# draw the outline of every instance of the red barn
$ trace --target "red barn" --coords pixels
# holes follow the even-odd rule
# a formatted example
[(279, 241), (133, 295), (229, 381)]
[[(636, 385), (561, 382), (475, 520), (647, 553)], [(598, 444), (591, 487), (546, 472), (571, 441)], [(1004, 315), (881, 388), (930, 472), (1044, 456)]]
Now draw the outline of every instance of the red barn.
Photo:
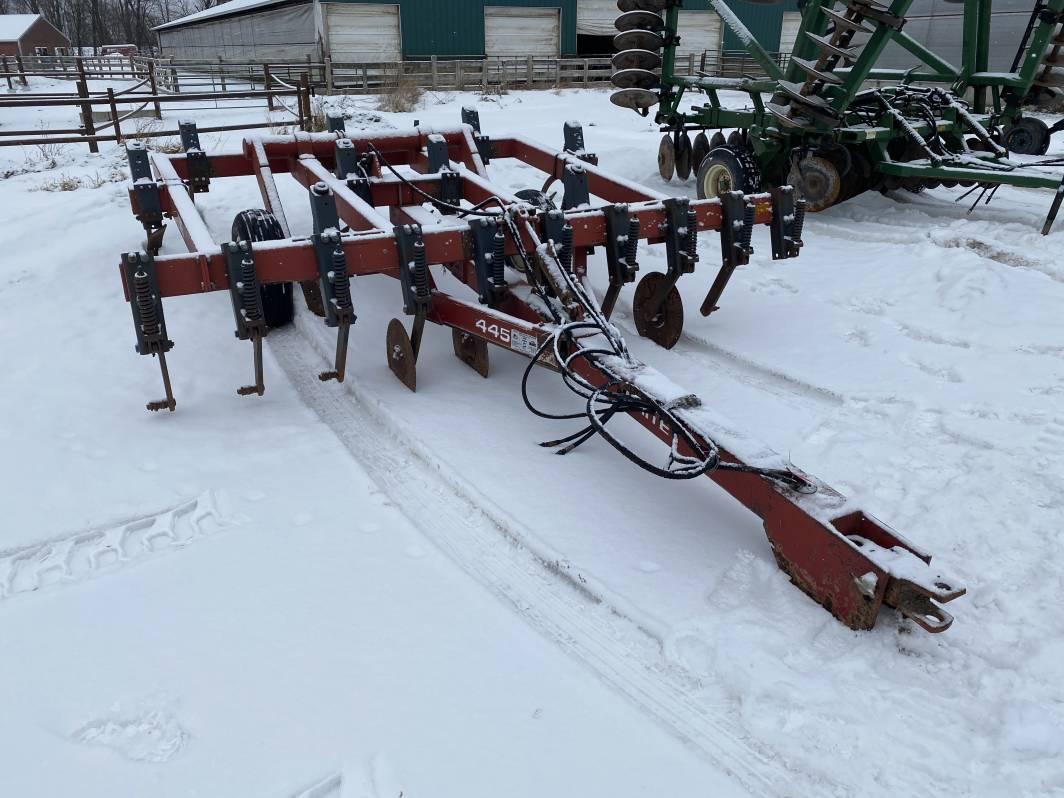
[(65, 35), (39, 14), (6, 14), (0, 16), (0, 55), (15, 56), (53, 55), (69, 53), (70, 43)]

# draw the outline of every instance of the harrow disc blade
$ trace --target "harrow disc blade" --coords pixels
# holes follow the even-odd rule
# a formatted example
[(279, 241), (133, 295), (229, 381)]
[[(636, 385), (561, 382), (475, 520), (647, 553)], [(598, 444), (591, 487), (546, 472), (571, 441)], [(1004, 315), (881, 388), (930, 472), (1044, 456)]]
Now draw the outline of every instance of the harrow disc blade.
[(831, 72), (823, 71), (819, 70), (814, 62), (791, 56), (790, 62), (797, 66), (808, 75), (817, 80), (820, 80), (827, 84), (838, 85), (842, 84), (841, 78)]
[(388, 325), (386, 339), (386, 355), (389, 368), (402, 383), (412, 391), (416, 391), (416, 361), (411, 341), (403, 324), (398, 318), (393, 318)]
[(662, 60), (658, 53), (648, 50), (633, 49), (620, 52), (614, 55), (612, 59), (612, 66), (617, 70), (637, 69), (652, 70), (660, 68)]
[(483, 340), (457, 329), (452, 328), (452, 341), (455, 355), (462, 361), (483, 377), (487, 379), (489, 372), (489, 357), (487, 343)]
[(619, 51), (632, 50), (642, 50), (654, 52), (660, 51), (664, 45), (663, 39), (659, 33), (640, 29), (634, 29), (617, 34), (613, 40), (614, 48)]
[(611, 95), (610, 100), (614, 105), (638, 111), (648, 109), (659, 102), (659, 96), (655, 92), (644, 89), (636, 88), (629, 88), (615, 92)]
[(659, 76), (649, 70), (639, 69), (624, 69), (614, 73), (611, 78), (612, 84), (621, 89), (628, 89), (635, 88), (647, 90), (653, 90), (660, 86)]
[(788, 181), (807, 202), (807, 211), (816, 213), (832, 205), (838, 200), (841, 188), (841, 179), (837, 167), (826, 158), (818, 156), (809, 156), (799, 161), (790, 171)]
[(675, 4), (675, 0), (617, 0), (617, 6), (619, 10), (625, 13), (638, 10), (659, 13), (665, 10)]
[(809, 39), (823, 52), (851, 62), (855, 62), (860, 52), (858, 48), (843, 48), (838, 46), (826, 37), (819, 36), (807, 30), (805, 36)]
[(671, 180), (675, 172), (675, 163), (676, 155), (674, 142), (672, 136), (667, 133), (662, 137), (659, 147), (657, 158), (659, 173), (663, 180), (667, 181)]
[(660, 15), (650, 12), (637, 10), (621, 14), (615, 21), (615, 26), (618, 31), (624, 32), (632, 30), (640, 30), (655, 31), (665, 29), (664, 21)]
[(870, 35), (875, 31), (858, 20), (851, 19), (843, 14), (828, 8), (822, 7), (821, 12), (834, 22), (837, 29), (847, 29), (857, 33)]

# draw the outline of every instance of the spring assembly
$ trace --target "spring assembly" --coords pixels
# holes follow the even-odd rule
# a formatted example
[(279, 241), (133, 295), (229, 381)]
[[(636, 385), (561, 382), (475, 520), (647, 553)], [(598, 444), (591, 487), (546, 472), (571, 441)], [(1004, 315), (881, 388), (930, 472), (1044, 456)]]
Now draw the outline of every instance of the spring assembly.
[(567, 221), (562, 230), (562, 244), (558, 259), (566, 271), (572, 272), (573, 254), (573, 228)]
[(624, 259), (629, 268), (636, 266), (636, 259), (638, 248), (640, 228), (640, 223), (638, 218), (632, 218), (629, 222), (629, 227), (625, 246)]
[(332, 254), (332, 269), (329, 276), (334, 286), (335, 300), (337, 307), (342, 310), (349, 310), (353, 307), (350, 289), (350, 279), (347, 273), (345, 256), (342, 250), (338, 245)]
[(697, 259), (697, 216), (696, 212), (693, 208), (689, 208), (687, 212), (687, 235), (686, 240), (689, 263), (692, 267)]
[(414, 257), (414, 284), (416, 295), (419, 300), (427, 299), (429, 295), (429, 271), (427, 263), (424, 242), (420, 238), (413, 243)]
[(506, 284), (505, 279), (505, 238), (502, 230), (497, 230), (493, 238), (493, 247), (491, 267), (492, 267), (492, 281), (497, 289), (505, 288)]
[(753, 204), (747, 204), (744, 209), (743, 230), (740, 244), (745, 251), (751, 251), (751, 244), (755, 215), (755, 210)]
[(240, 273), (240, 291), (242, 311), (246, 321), (255, 322), (262, 319), (261, 297), (257, 285), (254, 263), (250, 258), (245, 257), (241, 262)]
[(806, 212), (806, 201), (803, 197), (795, 201), (794, 219), (792, 227), (791, 236), (792, 240), (797, 242), (802, 240), (802, 234)]
[(155, 301), (151, 291), (151, 284), (147, 273), (143, 271), (137, 271), (134, 275), (133, 283), (139, 317), (144, 335), (149, 338), (158, 336), (160, 331)]

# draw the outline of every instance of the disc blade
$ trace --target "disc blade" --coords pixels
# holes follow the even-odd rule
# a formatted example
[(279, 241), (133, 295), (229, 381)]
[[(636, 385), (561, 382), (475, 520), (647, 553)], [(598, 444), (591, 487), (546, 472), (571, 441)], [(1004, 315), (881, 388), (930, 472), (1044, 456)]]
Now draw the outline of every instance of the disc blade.
[(660, 86), (659, 76), (649, 70), (637, 69), (626, 69), (615, 72), (611, 78), (611, 82), (618, 88), (623, 89), (636, 88), (648, 90), (652, 90)]
[(647, 50), (634, 49), (623, 51), (613, 55), (612, 64), (615, 70), (637, 69), (652, 70), (660, 68), (662, 59), (658, 53)]
[(657, 52), (662, 48), (664, 43), (660, 34), (650, 31), (635, 29), (617, 34), (613, 40), (614, 48), (619, 51), (636, 49)]
[(611, 103), (620, 107), (627, 108), (638, 111), (648, 109), (659, 102), (659, 97), (655, 92), (643, 89), (635, 88), (628, 88), (613, 93), (610, 98)]
[(617, 30), (623, 32), (631, 30), (660, 30), (664, 28), (664, 20), (657, 14), (650, 12), (637, 10), (621, 14), (615, 21), (615, 26)]

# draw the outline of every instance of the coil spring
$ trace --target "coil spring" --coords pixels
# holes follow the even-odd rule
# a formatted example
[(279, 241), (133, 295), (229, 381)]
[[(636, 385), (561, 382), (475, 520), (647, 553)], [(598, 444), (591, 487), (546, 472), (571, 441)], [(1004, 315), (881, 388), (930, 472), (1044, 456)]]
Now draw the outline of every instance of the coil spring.
[(686, 244), (687, 254), (689, 259), (692, 263), (697, 260), (697, 214), (694, 208), (689, 208), (686, 215), (687, 225), (687, 235)]
[(574, 235), (572, 226), (567, 222), (562, 229), (562, 241), (561, 250), (559, 254), (559, 259), (566, 270), (572, 271), (573, 249), (573, 239)]
[(744, 250), (750, 250), (755, 216), (755, 210), (753, 205), (747, 204), (744, 209), (743, 226), (742, 234), (740, 243)]
[(142, 330), (146, 337), (152, 337), (158, 335), (160, 331), (155, 300), (151, 291), (151, 284), (148, 274), (143, 271), (134, 272), (133, 285), (137, 308)]
[(241, 263), (240, 270), (240, 291), (241, 303), (245, 318), (249, 321), (259, 321), (262, 317), (261, 297), (258, 289), (254, 264), (250, 258), (244, 258)]
[(629, 267), (635, 266), (638, 248), (640, 228), (640, 223), (638, 218), (630, 219), (625, 247), (624, 258)]
[(338, 245), (332, 254), (332, 272), (331, 276), (336, 306), (342, 310), (350, 310), (352, 306), (350, 287), (350, 280), (346, 270), (346, 260), (342, 249)]
[(429, 269), (428, 269), (424, 242), (420, 238), (413, 243), (414, 259), (414, 285), (417, 297), (421, 299), (429, 297)]
[(806, 207), (807, 203), (805, 199), (798, 199), (795, 204), (794, 220), (792, 226), (791, 233), (791, 237), (793, 241), (797, 242), (801, 241), (806, 211)]
[(493, 238), (492, 269), (492, 278), (496, 287), (501, 287), (505, 286), (505, 250), (504, 252), (505, 238), (501, 230), (497, 230)]

